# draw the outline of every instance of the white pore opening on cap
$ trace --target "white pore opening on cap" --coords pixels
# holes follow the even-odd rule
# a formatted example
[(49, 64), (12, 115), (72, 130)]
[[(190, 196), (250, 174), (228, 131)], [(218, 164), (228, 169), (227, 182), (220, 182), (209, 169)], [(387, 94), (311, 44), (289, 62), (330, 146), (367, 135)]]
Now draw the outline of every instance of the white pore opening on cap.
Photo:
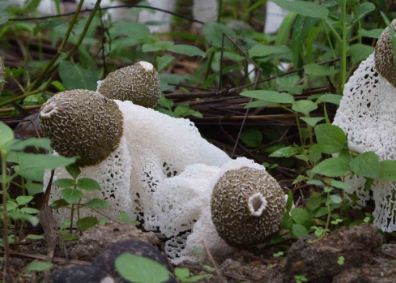
[(252, 216), (260, 217), (265, 209), (266, 209), (268, 203), (265, 197), (259, 192), (250, 196), (248, 200), (248, 207), (250, 212)]
[(45, 104), (43, 108), (39, 113), (40, 117), (44, 118), (48, 118), (49, 117), (54, 113), (56, 113), (58, 109), (55, 102), (53, 101), (50, 102)]
[(139, 64), (147, 71), (153, 71), (154, 68), (152, 64), (148, 62), (144, 61), (139, 61), (138, 64)]

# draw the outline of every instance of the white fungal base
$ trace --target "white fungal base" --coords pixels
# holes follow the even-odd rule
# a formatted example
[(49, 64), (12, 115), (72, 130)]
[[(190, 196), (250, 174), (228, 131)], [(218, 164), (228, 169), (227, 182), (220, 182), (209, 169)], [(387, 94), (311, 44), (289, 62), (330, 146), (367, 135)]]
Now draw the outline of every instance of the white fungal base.
[(248, 207), (250, 212), (252, 216), (259, 217), (261, 216), (263, 212), (266, 208), (268, 203), (267, 202), (266, 198), (260, 193), (256, 193), (249, 197), (248, 202)]
[[(344, 93), (342, 98), (334, 120), (334, 124), (342, 128), (347, 134), (349, 148), (361, 152), (374, 151), (382, 160), (396, 160), (396, 88), (392, 86), (389, 82), (378, 73), (375, 67), (374, 57), (374, 53), (361, 63), (356, 71), (350, 78), (344, 89)], [(396, 182), (375, 182), (372, 186), (373, 197), (375, 202), (374, 219), (374, 224), (383, 231), (390, 232), (396, 231)], [(360, 179), (352, 178), (350, 181), (351, 188), (349, 192), (355, 194), (358, 198), (357, 204), (361, 206), (365, 205), (370, 196), (368, 191), (364, 189), (364, 182)]]

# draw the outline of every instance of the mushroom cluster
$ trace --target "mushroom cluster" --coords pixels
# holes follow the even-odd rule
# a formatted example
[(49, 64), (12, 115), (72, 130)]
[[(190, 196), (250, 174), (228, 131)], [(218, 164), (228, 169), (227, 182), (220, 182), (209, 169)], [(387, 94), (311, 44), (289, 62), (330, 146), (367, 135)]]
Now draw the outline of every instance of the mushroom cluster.
[[(396, 106), (396, 71), (392, 43), (392, 32), (389, 28), (395, 29), (396, 25), (396, 20), (393, 20), (392, 24), (382, 33), (376, 45), (375, 50), (369, 57), (360, 64), (345, 86), (342, 98), (333, 123), (342, 128), (347, 134), (349, 148), (358, 152), (374, 151), (382, 160), (396, 159), (396, 114), (394, 110)], [(372, 187), (373, 198), (375, 202), (374, 223), (377, 227), (386, 232), (396, 231), (396, 182), (375, 181)], [(355, 177), (351, 182), (352, 186), (349, 192), (355, 194), (359, 199), (359, 204), (364, 205), (371, 193), (365, 189), (364, 180)]]
[[(113, 72), (99, 84), (98, 91), (74, 90), (62, 92), (49, 99), (42, 107), (40, 114), (41, 123), (46, 134), (50, 138), (57, 153), (66, 156), (79, 156), (78, 164), (81, 168), (81, 176), (96, 179), (101, 186), (103, 196), (110, 202), (110, 208), (104, 213), (114, 220), (122, 210), (140, 221), (146, 230), (158, 231), (169, 239), (164, 249), (175, 264), (186, 260), (197, 261), (203, 257), (206, 244), (213, 254), (229, 251), (231, 246), (248, 246), (262, 242), (269, 235), (277, 231), (283, 214), (285, 203), (282, 191), (276, 181), (265, 171), (264, 167), (245, 158), (232, 159), (224, 152), (204, 139), (189, 119), (175, 118), (137, 104), (154, 106), (160, 94), (158, 74), (150, 63), (140, 62), (132, 66)], [(55, 170), (54, 180), (69, 177), (65, 169)], [(66, 209), (58, 208), (59, 218), (66, 218)], [(53, 190), (51, 201), (59, 198), (59, 190)], [(226, 223), (230, 217), (235, 219), (232, 226)], [(50, 181), (50, 174), (46, 175), (44, 186)], [(89, 193), (85, 197), (90, 197), (98, 192)], [(88, 211), (80, 217), (94, 213)], [(225, 201), (225, 195), (229, 196), (229, 200)]]

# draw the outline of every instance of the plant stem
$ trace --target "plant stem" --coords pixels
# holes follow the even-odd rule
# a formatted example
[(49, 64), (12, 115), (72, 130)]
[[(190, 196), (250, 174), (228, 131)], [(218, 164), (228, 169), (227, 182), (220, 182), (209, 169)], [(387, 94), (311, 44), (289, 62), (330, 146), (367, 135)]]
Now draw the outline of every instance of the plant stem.
[(3, 280), (6, 281), (6, 279), (9, 273), (9, 255), (8, 234), (8, 225), (7, 202), (7, 196), (8, 192), (7, 191), (8, 187), (7, 182), (7, 173), (6, 175), (7, 170), (6, 166), (7, 154), (3, 152), (2, 154), (1, 152), (1, 161), (2, 183), (2, 188), (3, 210), (3, 247), (4, 251), (3, 264)]
[(341, 57), (341, 78), (340, 82), (339, 91), (342, 92), (345, 83), (347, 78), (347, 26), (347, 2), (348, 1), (344, 0), (342, 2), (342, 36)]
[(56, 54), (49, 63), (48, 63), (44, 69), (28, 88), (28, 91), (30, 91), (36, 87), (42, 79), (51, 69), (56, 63), (62, 53), (63, 50), (65, 46), (76, 23), (82, 7), (84, 0), (80, 0), (80, 1), (72, 18), (68, 27), (68, 29), (62, 41), (57, 50)]

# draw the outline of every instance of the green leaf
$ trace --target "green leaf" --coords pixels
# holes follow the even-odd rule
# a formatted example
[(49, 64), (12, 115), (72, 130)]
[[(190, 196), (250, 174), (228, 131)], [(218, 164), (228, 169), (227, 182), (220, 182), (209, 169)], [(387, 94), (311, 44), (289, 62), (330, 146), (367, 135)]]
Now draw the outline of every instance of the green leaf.
[(396, 160), (385, 160), (380, 162), (380, 174), (379, 179), (389, 181), (396, 181)]
[(339, 105), (340, 101), (342, 97), (341, 95), (331, 94), (323, 94), (317, 99), (316, 103), (331, 103), (337, 105)]
[(340, 189), (345, 190), (350, 189), (351, 185), (348, 183), (335, 180), (331, 180), (330, 184), (332, 185), (330, 186)]
[(295, 102), (293, 96), (287, 93), (280, 93), (275, 91), (269, 90), (245, 90), (241, 92), (241, 96), (243, 96), (258, 99), (258, 100), (270, 103), (279, 103), (281, 104), (291, 103)]
[(256, 44), (248, 50), (248, 53), (251, 58), (259, 57), (263, 57), (271, 55), (277, 55), (290, 53), (290, 49), (287, 46), (283, 45), (280, 46), (270, 45)]
[(291, 231), (293, 236), (297, 238), (301, 238), (306, 236), (308, 235), (308, 231), (303, 225), (299, 224), (293, 224), (292, 227)]
[(169, 50), (175, 44), (171, 41), (157, 41), (153, 43), (147, 43), (142, 46), (142, 51), (145, 52), (155, 52)]
[(89, 178), (79, 178), (77, 184), (78, 188), (89, 191), (100, 191), (101, 189), (101, 188), (97, 181), (94, 180)]
[(46, 138), (30, 138), (26, 140), (19, 140), (15, 142), (12, 146), (12, 150), (22, 150), (28, 147), (42, 148), (47, 150), (51, 150), (51, 143), (50, 139)]
[(76, 223), (77, 229), (80, 229), (78, 230), (83, 231), (88, 230), (88, 229), (93, 227), (98, 224), (98, 221), (96, 217), (88, 216), (90, 217), (86, 217), (79, 219)]
[(275, 3), (284, 9), (285, 9), (291, 12), (294, 12), (300, 15), (310, 17), (317, 18), (326, 19), (329, 13), (329, 10), (323, 5), (318, 4), (313, 2), (305, 1), (299, 1), (279, 0), (273, 0), (274, 4)]
[(337, 73), (337, 72), (333, 66), (325, 66), (314, 63), (310, 64), (308, 64), (304, 66), (304, 70), (307, 75), (318, 77), (319, 76), (331, 76)]
[(241, 141), (246, 145), (254, 148), (260, 146), (263, 139), (263, 136), (260, 130), (256, 129), (248, 129), (244, 131), (241, 136)]
[(45, 271), (51, 269), (53, 265), (51, 262), (47, 262), (43, 261), (33, 260), (26, 268), (26, 270), (29, 272), (40, 272)]
[(26, 188), (30, 196), (31, 195), (35, 195), (43, 192), (43, 186), (42, 184), (34, 183), (30, 181), (28, 181), (25, 185)]
[(375, 6), (374, 4), (369, 2), (365, 2), (358, 5), (355, 9), (355, 16), (353, 19), (353, 23), (355, 23), (367, 15), (375, 10)]
[(169, 66), (174, 59), (174, 57), (169, 55), (163, 55), (165, 56), (157, 57), (157, 68), (158, 72), (162, 71), (164, 69)]
[(299, 101), (295, 101), (292, 105), (292, 109), (293, 111), (302, 113), (306, 115), (307, 117), (309, 114), (309, 113), (317, 109), (317, 104), (309, 100), (297, 100)]
[(368, 57), (374, 50), (375, 49), (371, 46), (363, 44), (357, 43), (358, 44), (353, 44), (349, 46), (349, 52), (351, 55), (352, 62), (353, 64), (357, 64)]
[(59, 187), (62, 188), (69, 188), (74, 187), (75, 183), (73, 179), (69, 179), (63, 178), (65, 179), (59, 179), (54, 182), (54, 185)]
[(351, 169), (356, 175), (374, 179), (379, 177), (380, 173), (380, 160), (378, 156), (373, 152), (366, 152), (359, 155), (350, 161), (350, 166)]
[(373, 29), (369, 30), (361, 29), (359, 31), (360, 36), (365, 37), (367, 37), (377, 39), (379, 38), (383, 31), (383, 29)]
[(76, 179), (81, 173), (81, 171), (77, 165), (76, 164), (72, 164), (67, 166), (66, 165), (66, 170), (72, 177)]
[[(212, 22), (208, 22), (210, 23), (205, 23), (203, 27), (203, 34), (207, 42), (208, 42), (214, 46), (220, 48), (222, 47), (222, 43), (223, 35), (224, 34), (228, 35), (231, 38), (235, 38), (236, 36), (235, 32), (229, 27), (224, 24), (220, 23)], [(226, 37), (224, 40), (224, 47), (229, 48), (234, 47)]]
[(117, 257), (115, 262), (115, 266), (118, 273), (125, 279), (129, 280), (130, 282), (145, 283), (158, 283), (165, 282), (169, 280), (170, 276), (169, 272), (166, 267), (155, 261), (151, 259), (141, 256), (128, 253), (124, 253)]
[(29, 203), (33, 198), (33, 196), (19, 196), (16, 198), (16, 202), (17, 202), (19, 206), (22, 206)]
[(306, 209), (302, 208), (295, 208), (291, 210), (291, 216), (293, 220), (295, 223), (303, 225), (304, 224), (310, 219), (310, 215), (308, 211)]
[(11, 144), (14, 139), (14, 134), (11, 128), (6, 125), (5, 123), (0, 121), (0, 150)]
[(314, 127), (320, 122), (325, 119), (323, 118), (325, 117), (300, 117), (300, 120), (304, 121), (306, 124), (312, 127)]
[(205, 52), (202, 51), (202, 50), (195, 46), (188, 45), (182, 44), (178, 44), (180, 45), (174, 45), (169, 48), (168, 47), (168, 51), (175, 53), (181, 54), (189, 56), (198, 56), (205, 57)]
[(316, 165), (312, 170), (315, 173), (330, 177), (338, 177), (343, 176), (347, 174), (349, 170), (349, 163), (347, 158), (338, 157), (334, 157), (325, 160)]
[(97, 82), (100, 77), (100, 69), (85, 69), (81, 67), (78, 63), (74, 63), (67, 61), (62, 61), (59, 65), (59, 75), (65, 88), (68, 89), (81, 89), (96, 90), (97, 86)]
[(70, 204), (77, 204), (81, 199), (83, 194), (82, 193), (80, 190), (67, 188), (61, 191), (62, 196), (64, 200)]
[(285, 146), (287, 147), (283, 147), (276, 150), (269, 155), (269, 157), (284, 158), (288, 158), (297, 154), (300, 153), (300, 148), (293, 146)]
[(93, 198), (95, 199), (91, 199), (85, 206), (94, 209), (101, 209), (108, 208), (109, 206), (108, 202), (105, 201), (107, 200), (101, 199)]
[(332, 203), (336, 204), (340, 204), (342, 201), (342, 199), (340, 195), (338, 194), (332, 194), (334, 195), (330, 195), (330, 199)]
[(136, 41), (139, 42), (143, 42), (149, 38), (151, 34), (149, 28), (145, 25), (140, 23), (136, 23), (128, 21), (120, 20), (122, 21), (116, 21), (112, 22), (112, 26), (109, 30), (110, 34), (115, 37), (118, 36), (124, 36), (128, 38), (132, 38)]
[(339, 152), (346, 146), (347, 138), (345, 134), (342, 129), (334, 125), (328, 124), (321, 124), (315, 127), (315, 133), (318, 144), (322, 152), (330, 154)]

